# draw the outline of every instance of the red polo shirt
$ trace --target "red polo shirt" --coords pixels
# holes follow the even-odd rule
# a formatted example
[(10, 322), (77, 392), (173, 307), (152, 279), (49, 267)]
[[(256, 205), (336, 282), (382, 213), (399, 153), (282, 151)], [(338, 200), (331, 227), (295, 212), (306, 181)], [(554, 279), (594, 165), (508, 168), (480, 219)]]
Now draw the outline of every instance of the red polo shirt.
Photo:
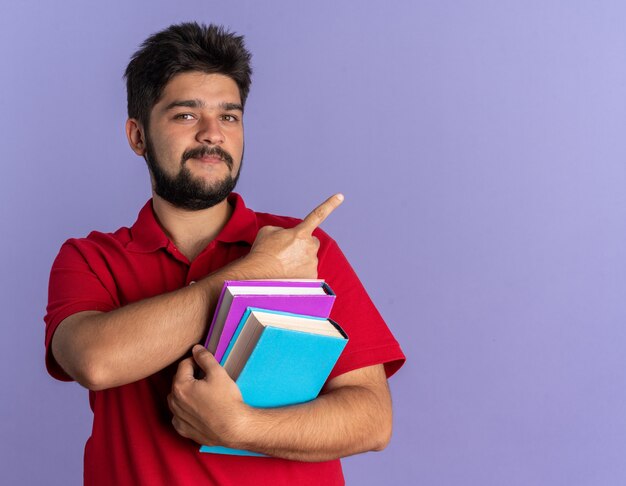
[[(171, 415), (166, 400), (178, 363), (174, 363), (156, 374), (130, 384), (97, 392), (89, 391), (89, 401), (94, 414), (93, 429), (85, 448), (85, 485), (191, 485), (210, 484), (229, 485), (264, 484), (273, 485), (344, 484), (340, 461), (309, 463), (272, 458), (246, 457), (199, 453), (197, 444), (178, 435), (171, 425)], [(235, 207), (233, 215), (218, 236), (191, 262), (177, 250), (157, 222), (150, 201), (142, 208), (135, 224), (130, 228), (123, 227), (113, 233), (92, 232), (87, 238), (68, 240), (62, 247), (51, 270), (46, 323), (46, 362), (49, 373), (59, 380), (72, 380), (53, 359), (50, 345), (54, 331), (67, 316), (86, 310), (110, 311), (130, 303), (184, 287), (248, 253), (259, 228), (266, 225), (292, 227), (301, 220), (255, 212), (246, 208), (240, 195), (232, 194), (228, 202)], [(351, 338), (332, 372), (331, 377), (369, 365), (384, 363), (388, 377), (404, 363), (404, 355), (334, 240), (320, 229), (313, 234), (320, 239), (319, 260), (319, 277), (325, 279), (337, 295), (331, 317), (342, 325)]]

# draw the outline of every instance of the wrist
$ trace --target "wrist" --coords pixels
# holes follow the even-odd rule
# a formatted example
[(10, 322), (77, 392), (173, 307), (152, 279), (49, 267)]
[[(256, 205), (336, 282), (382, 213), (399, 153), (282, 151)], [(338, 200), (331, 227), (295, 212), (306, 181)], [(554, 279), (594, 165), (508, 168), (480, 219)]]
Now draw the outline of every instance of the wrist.
[(249, 450), (253, 448), (253, 444), (255, 443), (254, 434), (255, 429), (254, 425), (256, 421), (255, 416), (258, 410), (242, 402), (240, 407), (237, 407), (237, 411), (233, 415), (233, 420), (231, 426), (227, 447)]
[(205, 300), (205, 304), (209, 307), (214, 306), (219, 298), (223, 285), (224, 279), (219, 278), (216, 274), (212, 274), (207, 277), (199, 281), (195, 284), (201, 288), (203, 293), (203, 297)]
[(259, 252), (255, 252), (247, 255), (234, 261), (225, 267), (212, 274), (220, 278), (222, 282), (225, 280), (249, 280), (262, 279), (281, 278), (280, 265), (280, 260), (273, 255)]

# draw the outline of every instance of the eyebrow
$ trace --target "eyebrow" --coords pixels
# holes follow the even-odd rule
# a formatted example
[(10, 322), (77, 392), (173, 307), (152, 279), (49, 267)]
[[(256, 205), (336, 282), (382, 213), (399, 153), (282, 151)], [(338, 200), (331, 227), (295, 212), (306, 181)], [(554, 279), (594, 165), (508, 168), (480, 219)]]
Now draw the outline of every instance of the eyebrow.
[[(176, 100), (170, 103), (162, 110), (166, 112), (174, 108), (180, 107), (197, 108), (202, 108), (206, 107), (206, 103), (200, 99), (190, 99), (186, 100)], [(235, 111), (235, 110), (243, 112), (243, 107), (240, 103), (223, 102), (218, 105), (220, 109), (228, 111)]]

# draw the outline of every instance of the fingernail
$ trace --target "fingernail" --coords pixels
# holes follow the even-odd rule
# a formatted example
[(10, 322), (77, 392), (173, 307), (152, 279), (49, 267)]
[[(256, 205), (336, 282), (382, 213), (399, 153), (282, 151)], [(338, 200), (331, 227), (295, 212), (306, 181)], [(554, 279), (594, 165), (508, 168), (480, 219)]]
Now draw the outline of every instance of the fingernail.
[(344, 195), (341, 193), (337, 194), (336, 196), (339, 201), (343, 201), (344, 199)]

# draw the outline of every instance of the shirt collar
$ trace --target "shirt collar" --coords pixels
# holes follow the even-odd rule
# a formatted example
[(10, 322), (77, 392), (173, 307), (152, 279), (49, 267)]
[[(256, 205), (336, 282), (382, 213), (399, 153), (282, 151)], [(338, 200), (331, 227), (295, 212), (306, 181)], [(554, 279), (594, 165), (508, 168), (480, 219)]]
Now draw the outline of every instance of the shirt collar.
[[(168, 246), (169, 239), (156, 219), (152, 205), (151, 198), (140, 211), (137, 220), (130, 229), (131, 240), (126, 246), (127, 250), (139, 252), (148, 253)], [(228, 197), (228, 203), (235, 208), (230, 218), (215, 240), (227, 243), (243, 242), (253, 245), (258, 229), (256, 214), (246, 207), (241, 196), (236, 193), (231, 193)]]
[(215, 239), (219, 241), (227, 243), (241, 242), (245, 242), (251, 245), (254, 243), (259, 229), (255, 212), (245, 206), (243, 199), (238, 193), (231, 193), (228, 197), (229, 204), (234, 207), (233, 213), (227, 223)]

